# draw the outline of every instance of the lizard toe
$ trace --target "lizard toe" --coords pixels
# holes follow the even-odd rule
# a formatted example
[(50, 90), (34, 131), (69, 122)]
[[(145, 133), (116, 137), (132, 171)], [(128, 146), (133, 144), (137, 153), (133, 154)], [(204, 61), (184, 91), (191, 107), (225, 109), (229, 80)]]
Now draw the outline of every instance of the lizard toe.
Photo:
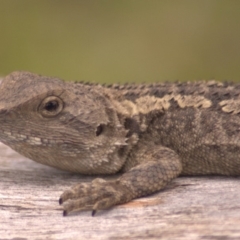
[(94, 215), (97, 210), (101, 210), (109, 208), (115, 205), (123, 203), (129, 200), (129, 190), (119, 184), (119, 181), (105, 182), (107, 181), (97, 181), (99, 180), (88, 183), (87, 187), (83, 192), (83, 186), (75, 187), (71, 189), (64, 192), (61, 196), (59, 201), (61, 205), (63, 202), (64, 216), (71, 212), (78, 211), (92, 210)]

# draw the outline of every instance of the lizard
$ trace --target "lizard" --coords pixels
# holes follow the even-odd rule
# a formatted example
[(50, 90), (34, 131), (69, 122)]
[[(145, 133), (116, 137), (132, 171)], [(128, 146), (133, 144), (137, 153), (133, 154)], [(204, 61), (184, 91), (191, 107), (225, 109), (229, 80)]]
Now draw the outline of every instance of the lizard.
[(43, 76), (28, 72), (21, 71), (10, 74), (4, 78), (0, 86), (0, 141), (26, 157), (40, 163), (64, 170), (89, 175), (121, 175), (115, 180), (105, 180), (98, 177), (90, 182), (78, 184), (64, 191), (60, 196), (59, 204), (63, 206), (63, 216), (75, 211), (92, 211), (93, 217), (97, 210), (107, 209), (119, 204), (127, 203), (133, 199), (150, 195), (163, 189), (170, 182), (179, 176), (188, 175), (215, 175), (240, 176), (240, 84), (218, 82), (214, 80), (208, 81), (142, 84), (113, 84), (108, 86), (81, 82), (65, 82), (57, 78)]

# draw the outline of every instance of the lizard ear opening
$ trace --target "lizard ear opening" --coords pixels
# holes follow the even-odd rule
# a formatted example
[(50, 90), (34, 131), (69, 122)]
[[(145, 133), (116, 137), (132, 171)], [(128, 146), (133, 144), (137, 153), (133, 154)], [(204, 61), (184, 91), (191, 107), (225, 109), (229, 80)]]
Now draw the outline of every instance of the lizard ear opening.
[(101, 124), (97, 126), (96, 132), (96, 136), (100, 136), (98, 135), (102, 134), (103, 131), (105, 126), (104, 124)]
[(58, 115), (63, 109), (63, 102), (59, 97), (55, 96), (48, 96), (50, 97), (46, 97), (41, 103), (38, 109), (38, 112), (44, 117), (54, 117)]

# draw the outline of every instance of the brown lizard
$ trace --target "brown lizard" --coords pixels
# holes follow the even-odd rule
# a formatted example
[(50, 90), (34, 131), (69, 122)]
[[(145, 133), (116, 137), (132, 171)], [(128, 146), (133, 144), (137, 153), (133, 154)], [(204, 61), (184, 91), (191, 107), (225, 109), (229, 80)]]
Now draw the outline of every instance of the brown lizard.
[(111, 174), (122, 173), (117, 180), (108, 181), (98, 178), (89, 183), (81, 183), (66, 191), (60, 196), (59, 204), (63, 204), (64, 216), (73, 211), (92, 210), (92, 216), (98, 210), (110, 208), (115, 205), (128, 202), (136, 198), (154, 193), (162, 189), (172, 180), (180, 175), (197, 175), (214, 174), (232, 176), (240, 176), (240, 85), (229, 83), (210, 82), (180, 83), (132, 84), (105, 86), (98, 84), (72, 83), (62, 81), (56, 78), (41, 76), (27, 72), (15, 72), (5, 77), (0, 87), (0, 140), (21, 154), (37, 162), (68, 171), (91, 175), (96, 174)]

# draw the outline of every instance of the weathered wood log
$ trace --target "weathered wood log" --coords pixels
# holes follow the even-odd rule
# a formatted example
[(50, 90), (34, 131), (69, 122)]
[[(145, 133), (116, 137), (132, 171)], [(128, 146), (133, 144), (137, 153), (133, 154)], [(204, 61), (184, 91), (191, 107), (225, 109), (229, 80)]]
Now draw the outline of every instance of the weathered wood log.
[(94, 178), (64, 172), (38, 164), (19, 155), (4, 145), (0, 143), (0, 239), (126, 239), (231, 239), (240, 239), (240, 178), (216, 177), (186, 177), (178, 178), (164, 190), (152, 196), (135, 200), (127, 204), (119, 206), (109, 210), (98, 212), (94, 218), (90, 212), (75, 213), (67, 217), (62, 217), (62, 210), (58, 203), (58, 199), (63, 190), (81, 181), (90, 181)]

